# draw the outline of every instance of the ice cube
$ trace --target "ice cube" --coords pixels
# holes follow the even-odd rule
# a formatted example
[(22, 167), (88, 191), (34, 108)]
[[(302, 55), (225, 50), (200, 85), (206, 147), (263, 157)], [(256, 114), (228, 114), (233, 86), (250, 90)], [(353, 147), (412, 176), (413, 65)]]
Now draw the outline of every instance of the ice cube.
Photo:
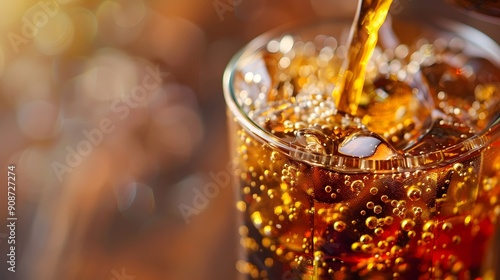
[(338, 152), (343, 155), (360, 158), (366, 158), (376, 160), (386, 160), (397, 155), (396, 149), (392, 147), (389, 143), (375, 133), (363, 130), (361, 130), (351, 134), (343, 139), (339, 139), (342, 141), (338, 146)]
[(466, 71), (466, 68), (457, 68), (444, 62), (422, 67), (422, 72), (426, 79), (437, 109), (448, 115), (459, 119), (462, 123), (466, 123), (472, 126), (473, 121), (470, 113), (475, 100), (474, 93), (474, 83), (467, 78), (470, 76), (470, 69)]
[(472, 74), (471, 79), (478, 83), (482, 84), (487, 83), (500, 83), (500, 69), (496, 66), (490, 61), (484, 58), (475, 57), (469, 59), (464, 67), (470, 67)]
[(475, 89), (474, 93), (476, 100), (468, 111), (471, 121), (471, 125), (475, 127), (479, 131), (487, 128), (494, 123), (500, 118), (500, 83), (487, 83), (483, 84), (478, 84)]
[(440, 110), (447, 114), (459, 117), (462, 121), (467, 122), (471, 120), (468, 112), (475, 100), (474, 93), (475, 83), (467, 77), (471, 73), (465, 69), (467, 68), (456, 68), (443, 62), (424, 67), (421, 69), (426, 79), (431, 93), (435, 103)]
[(474, 89), (474, 84), (467, 79), (464, 69), (456, 68), (446, 63), (442, 62), (443, 63), (438, 63), (428, 66), (422, 67), (422, 72), (427, 81), (435, 103), (438, 104), (442, 109), (442, 101), (448, 101), (447, 105), (463, 107), (456, 103), (462, 99), (471, 105), (474, 97), (473, 93)]
[(500, 84), (500, 69), (488, 61), (482, 58), (470, 58), (462, 68), (456, 68), (445, 63), (440, 63), (429, 66), (423, 68), (422, 71), (427, 81), (434, 100), (440, 110), (446, 114), (457, 118), (461, 121), (478, 130), (485, 128), (491, 122), (490, 120), (496, 118), (500, 96), (499, 92)]
[(421, 155), (436, 151), (442, 150), (456, 145), (473, 136), (475, 133), (473, 129), (457, 120), (457, 119), (450, 118), (446, 120), (442, 119), (437, 119), (430, 131), (426, 134), (413, 146), (406, 151), (407, 154), (412, 155)]
[(383, 136), (391, 145), (398, 149), (402, 149), (415, 141), (421, 135), (429, 130), (431, 123), (431, 113), (434, 106), (427, 89), (418, 81), (418, 75), (413, 83), (420, 86), (413, 86), (405, 82), (383, 77), (376, 80), (365, 88), (364, 102), (360, 109), (360, 113), (364, 115), (362, 120), (369, 130)]
[(469, 109), (469, 113), (473, 120), (473, 125), (479, 130), (485, 129), (491, 124), (495, 122), (500, 116), (500, 68), (492, 63), (492, 62), (483, 58), (470, 58), (466, 64), (466, 67), (470, 67), (473, 74), (471, 78), (475, 83), (474, 94), (476, 101), (472, 104), (472, 108)]

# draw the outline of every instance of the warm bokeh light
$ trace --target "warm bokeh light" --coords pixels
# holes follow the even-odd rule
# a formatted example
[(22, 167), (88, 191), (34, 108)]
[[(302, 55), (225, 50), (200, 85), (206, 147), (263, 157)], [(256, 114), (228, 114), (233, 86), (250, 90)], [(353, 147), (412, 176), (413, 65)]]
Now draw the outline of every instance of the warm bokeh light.
[(2, 8), (0, 12), (0, 29), (3, 33), (15, 24), (16, 24), (26, 10), (29, 3), (28, 1), (18, 1), (10, 3), (9, 1), (8, 5), (4, 0), (2, 3)]
[(129, 0), (125, 1), (114, 1), (108, 0), (102, 2), (97, 9), (96, 14), (99, 26), (99, 32), (102, 39), (104, 40), (119, 44), (129, 44), (139, 36), (143, 28), (146, 13), (151, 12), (146, 9), (145, 5), (143, 1), (133, 1)]
[(37, 49), (42, 53), (50, 55), (55, 55), (61, 53), (67, 49), (72, 43), (75, 35), (75, 29), (69, 15), (64, 12), (59, 12), (50, 19), (45, 26), (44, 26), (39, 30), (34, 38), (34, 41)]
[(125, 95), (129, 94), (131, 89), (137, 84), (138, 80), (136, 66), (132, 58), (119, 50), (113, 49), (102, 49), (97, 51), (92, 58), (88, 59), (82, 74), (76, 78), (76, 90), (78, 94), (94, 100), (116, 100)]
[(10, 59), (10, 63), (6, 66), (1, 82), (1, 90), (0, 94), (4, 97), (6, 101), (12, 104), (18, 104), (34, 100), (46, 100), (51, 98), (54, 94), (52, 91), (52, 82), (50, 70), (50, 65), (41, 57), (35, 54), (30, 53), (23, 56), (15, 57)]
[(60, 113), (58, 109), (54, 104), (44, 101), (39, 101), (35, 100), (30, 102), (22, 103), (17, 110), (17, 123), (22, 132), (29, 138), (37, 140), (45, 140), (54, 137), (58, 132), (60, 128)]

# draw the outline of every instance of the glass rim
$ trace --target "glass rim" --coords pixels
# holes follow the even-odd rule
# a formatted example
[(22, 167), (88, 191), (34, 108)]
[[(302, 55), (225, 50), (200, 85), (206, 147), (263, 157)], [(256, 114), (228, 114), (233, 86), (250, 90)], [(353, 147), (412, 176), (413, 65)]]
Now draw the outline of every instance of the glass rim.
[[(244, 58), (257, 53), (263, 49), (270, 40), (302, 30), (311, 29), (322, 24), (337, 24), (348, 21), (342, 18), (335, 20), (326, 20), (304, 22), (299, 24), (287, 25), (273, 29), (254, 38), (232, 57), (224, 71), (223, 80), (223, 92), (226, 105), (231, 114), (230, 118), (235, 118), (240, 125), (253, 136), (257, 136), (259, 141), (266, 145), (279, 151), (295, 160), (336, 171), (352, 173), (392, 173), (428, 169), (455, 163), (477, 152), (496, 140), (500, 139), (500, 119), (496, 120), (485, 129), (477, 133), (473, 136), (455, 145), (428, 153), (420, 155), (408, 155), (399, 153), (394, 158), (386, 159), (373, 159), (348, 156), (317, 153), (295, 144), (286, 141), (267, 131), (249, 117), (237, 100), (237, 94), (234, 89), (234, 79), (239, 64)], [(492, 39), (477, 29), (455, 21), (437, 18), (432, 20), (433, 25), (430, 25), (434, 30), (454, 33), (469, 44), (473, 44), (487, 52), (496, 65), (500, 65), (500, 46)], [(411, 20), (399, 20), (405, 22), (414, 22)], [(351, 18), (348, 23), (353, 23)]]
[(446, 0), (449, 4), (464, 15), (471, 15), (476, 18), (486, 22), (489, 22), (495, 24), (500, 24), (500, 13), (498, 10), (494, 10), (482, 9), (479, 6), (476, 10), (471, 3), (466, 3), (462, 1)]

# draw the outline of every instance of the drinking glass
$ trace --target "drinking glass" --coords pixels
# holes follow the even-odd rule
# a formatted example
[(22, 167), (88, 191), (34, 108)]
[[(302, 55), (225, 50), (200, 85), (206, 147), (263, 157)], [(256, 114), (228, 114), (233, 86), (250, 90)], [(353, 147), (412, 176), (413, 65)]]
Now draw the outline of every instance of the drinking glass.
[(380, 31), (379, 44), (367, 66), (366, 81), (357, 116), (350, 116), (337, 110), (331, 93), (339, 78), (340, 69), (346, 57), (351, 21), (331, 20), (275, 30), (254, 39), (232, 59), (225, 72), (223, 84), (227, 110), (231, 152), (236, 162), (235, 185), (239, 193), (236, 209), (241, 215), (239, 230), (242, 251), (236, 267), (243, 279), (472, 279), (480, 276), (487, 245), (500, 215), (500, 136), (499, 115), (500, 49), (496, 43), (478, 31), (458, 23), (441, 20), (426, 22), (389, 21)]
[(496, 230), (488, 246), (489, 248), (487, 253), (485, 259), (483, 267), (483, 280), (494, 280), (500, 278), (500, 223), (497, 223)]
[(448, 2), (458, 6), (463, 9), (479, 14), (488, 16), (496, 18), (500, 18), (500, 0), (448, 0)]

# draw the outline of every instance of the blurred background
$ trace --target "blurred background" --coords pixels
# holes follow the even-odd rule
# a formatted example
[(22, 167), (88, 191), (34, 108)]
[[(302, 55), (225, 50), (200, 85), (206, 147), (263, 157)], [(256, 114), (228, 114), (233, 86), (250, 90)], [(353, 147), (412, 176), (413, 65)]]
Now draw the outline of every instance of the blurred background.
[[(74, 279), (141, 280), (157, 279), (188, 280), (235, 279), (237, 248), (234, 193), (228, 180), (231, 172), (222, 86), (223, 71), (232, 56), (255, 36), (283, 24), (320, 18), (353, 17), (357, 1), (326, 0), (42, 0), (1, 1), (0, 18), (0, 166), (0, 179), (5, 188), (0, 197), (0, 247), (0, 279)], [(476, 27), (499, 41), (498, 24), (473, 18), (439, 1), (425, 0), (394, 0), (391, 15), (441, 16), (453, 18)], [(15, 245), (16, 273), (8, 271), (7, 255), (10, 251), (7, 204), (7, 173), (9, 164), (16, 165)]]

